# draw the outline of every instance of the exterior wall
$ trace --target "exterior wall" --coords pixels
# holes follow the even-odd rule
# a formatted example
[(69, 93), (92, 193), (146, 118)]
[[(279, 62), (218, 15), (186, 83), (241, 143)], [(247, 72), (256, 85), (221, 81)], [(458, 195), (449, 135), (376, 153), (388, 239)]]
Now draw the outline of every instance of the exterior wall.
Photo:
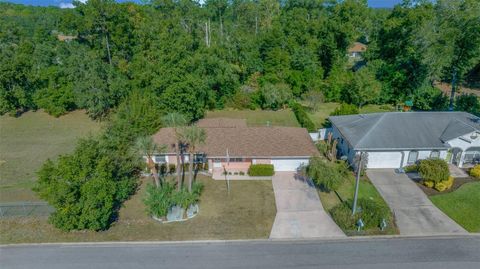
[(337, 139), (338, 141), (337, 145), (338, 153), (341, 156), (346, 156), (349, 163), (353, 164), (355, 157), (356, 152), (354, 151), (352, 146), (350, 145), (346, 139), (343, 139), (343, 137), (336, 127), (334, 125), (331, 129), (333, 139)]
[(472, 133), (456, 138), (447, 142), (451, 147), (452, 148), (458, 148), (462, 150), (462, 153), (459, 165), (459, 167), (463, 167), (465, 156), (465, 151), (466, 151), (471, 148), (476, 147), (480, 147), (480, 136), (477, 137), (479, 138), (474, 139), (470, 136), (475, 133)]
[(252, 159), (252, 164), (271, 164), (271, 159)]

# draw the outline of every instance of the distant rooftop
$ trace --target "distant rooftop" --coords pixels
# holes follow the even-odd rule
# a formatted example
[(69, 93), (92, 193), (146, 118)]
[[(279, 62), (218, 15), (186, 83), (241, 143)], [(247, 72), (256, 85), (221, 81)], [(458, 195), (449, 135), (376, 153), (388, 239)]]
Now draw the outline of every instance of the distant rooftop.
[(348, 52), (350, 53), (357, 52), (359, 53), (364, 52), (367, 50), (367, 45), (364, 44), (359, 42), (354, 42), (354, 44), (348, 48)]
[(447, 147), (445, 143), (455, 138), (480, 130), (480, 118), (465, 112), (387, 112), (383, 113), (364, 114), (341, 116), (333, 116), (329, 117), (330, 121), (336, 127), (355, 150), (361, 150), (374, 149), (378, 150), (401, 149), (442, 149)]

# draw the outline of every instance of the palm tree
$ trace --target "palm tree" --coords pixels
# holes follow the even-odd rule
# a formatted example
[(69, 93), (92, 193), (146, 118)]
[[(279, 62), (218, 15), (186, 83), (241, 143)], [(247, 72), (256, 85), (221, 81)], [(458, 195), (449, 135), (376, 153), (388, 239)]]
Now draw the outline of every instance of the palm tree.
[(205, 130), (194, 125), (192, 125), (184, 130), (183, 135), (185, 141), (188, 145), (189, 159), (189, 182), (188, 189), (190, 193), (192, 191), (193, 171), (193, 166), (195, 150), (198, 145), (205, 143), (206, 138), (206, 134)]
[(136, 151), (147, 158), (147, 166), (150, 171), (153, 175), (154, 181), (157, 188), (161, 186), (161, 182), (159, 176), (159, 174), (153, 159), (154, 154), (164, 152), (165, 148), (164, 146), (160, 147), (154, 142), (152, 138), (147, 136), (142, 136), (144, 137), (140, 137), (136, 140), (135, 147)]
[(179, 191), (181, 188), (181, 174), (180, 151), (180, 146), (182, 138), (182, 133), (181, 129), (187, 124), (187, 120), (185, 116), (179, 113), (175, 112), (171, 112), (162, 118), (162, 122), (164, 126), (173, 128), (175, 133), (176, 139), (175, 145), (176, 159), (177, 164), (176, 168), (177, 178), (177, 187)]

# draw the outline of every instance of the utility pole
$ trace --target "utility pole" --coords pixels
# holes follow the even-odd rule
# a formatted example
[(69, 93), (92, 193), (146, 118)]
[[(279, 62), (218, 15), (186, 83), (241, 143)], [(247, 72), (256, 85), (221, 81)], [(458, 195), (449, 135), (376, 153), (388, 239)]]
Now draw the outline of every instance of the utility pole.
[(453, 68), (452, 77), (451, 93), (449, 107), (449, 111), (453, 111), (454, 109), (454, 102), (455, 92), (456, 74), (456, 67)]
[(353, 216), (356, 212), (357, 203), (358, 195), (359, 185), (361, 170), (363, 153), (361, 152), (360, 151), (359, 158), (357, 171), (356, 180), (355, 189), (353, 205), (352, 210), (352, 214)]

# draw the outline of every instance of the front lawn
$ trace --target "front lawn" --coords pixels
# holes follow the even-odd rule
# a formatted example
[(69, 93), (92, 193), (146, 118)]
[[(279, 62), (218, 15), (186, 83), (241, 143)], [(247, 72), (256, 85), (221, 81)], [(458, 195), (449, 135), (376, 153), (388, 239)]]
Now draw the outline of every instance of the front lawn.
[(25, 201), (39, 200), (31, 190), (31, 188), (36, 179), (36, 172), (45, 161), (49, 158), (55, 158), (59, 155), (69, 153), (74, 149), (76, 142), (80, 137), (84, 137), (91, 133), (96, 133), (100, 130), (101, 124), (90, 119), (84, 111), (74, 111), (58, 118), (53, 117), (42, 111), (35, 112), (26, 112), (17, 118), (6, 115), (0, 117), (0, 202)]
[(450, 193), (434, 195), (429, 197), (432, 202), (440, 209), (464, 228), (470, 232), (480, 232), (480, 182), (473, 182), (469, 183), (466, 183), (456, 190)]
[(8, 218), (0, 219), (0, 243), (55, 242), (105, 241), (178, 240), (235, 239), (245, 239), (268, 238), (272, 227), (276, 212), (275, 200), (271, 181), (264, 180), (254, 181), (230, 181), (231, 191), (228, 196), (225, 181), (213, 180), (209, 177), (199, 176), (199, 180), (205, 185), (200, 200), (200, 212), (196, 217), (187, 221), (164, 224), (158, 222), (147, 216), (146, 209), (142, 200), (145, 194), (146, 184), (151, 179), (143, 179), (139, 191), (129, 200), (125, 202), (119, 213), (119, 219), (109, 230), (100, 232), (85, 231), (63, 232), (55, 228), (47, 222), (47, 218)]
[(267, 126), (268, 123), (271, 126), (281, 126), (296, 127), (300, 127), (300, 126), (293, 112), (289, 109), (280, 110), (276, 111), (264, 110), (240, 110), (227, 109), (223, 110), (210, 111), (206, 113), (205, 118), (217, 118), (221, 117), (232, 118), (246, 119), (248, 126)]
[[(332, 191), (328, 193), (319, 190), (319, 194), (322, 204), (326, 211), (330, 211), (330, 210), (344, 201), (353, 200), (355, 187), (355, 179), (352, 175), (342, 184), (336, 192)], [(370, 181), (366, 177), (362, 177), (360, 181), (359, 190), (359, 194), (358, 198), (362, 200), (362, 198), (371, 200), (388, 207), (388, 206), (379, 193)], [(394, 223), (390, 222), (384, 232), (377, 229), (365, 230), (363, 234), (367, 235), (378, 234), (398, 234), (398, 230), (396, 228)], [(356, 231), (344, 231), (348, 235), (356, 235)], [(393, 219), (393, 216), (390, 217)]]

